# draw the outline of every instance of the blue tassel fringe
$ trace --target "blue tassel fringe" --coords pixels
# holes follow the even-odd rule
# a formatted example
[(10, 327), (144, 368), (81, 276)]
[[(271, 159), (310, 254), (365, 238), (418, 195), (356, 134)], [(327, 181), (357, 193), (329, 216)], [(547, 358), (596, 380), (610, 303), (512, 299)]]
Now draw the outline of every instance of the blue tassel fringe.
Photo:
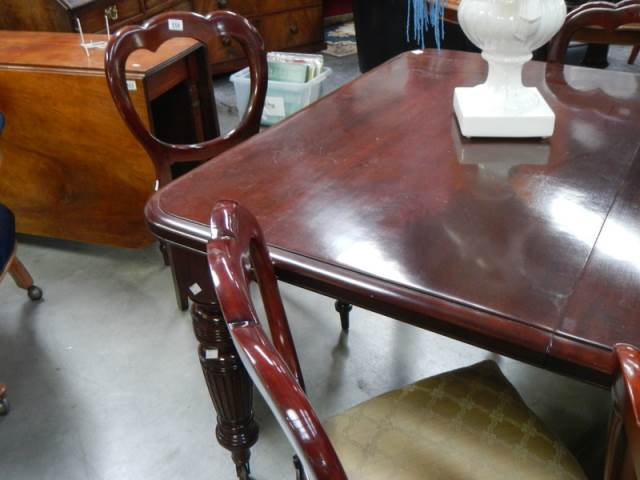
[[(425, 34), (429, 29), (429, 25), (433, 29), (433, 33), (436, 45), (439, 50), (441, 46), (441, 42), (444, 37), (444, 11), (446, 0), (408, 0), (406, 33), (407, 41), (411, 41), (411, 32), (413, 31), (413, 38), (424, 50), (425, 46)], [(411, 19), (413, 19), (413, 29), (411, 27)]]

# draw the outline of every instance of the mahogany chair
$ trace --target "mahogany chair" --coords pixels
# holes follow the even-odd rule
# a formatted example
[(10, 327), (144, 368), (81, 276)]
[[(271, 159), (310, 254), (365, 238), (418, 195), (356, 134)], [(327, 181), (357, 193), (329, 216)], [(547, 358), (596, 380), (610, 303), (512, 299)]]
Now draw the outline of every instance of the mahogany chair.
[[(296, 454), (295, 463), (299, 479), (333, 480), (350, 478), (377, 479), (471, 478), (582, 479), (587, 476), (569, 451), (542, 423), (528, 407), (494, 362), (488, 361), (426, 379), (369, 400), (321, 423), (305, 394), (303, 377), (270, 258), (261, 229), (251, 213), (234, 202), (222, 201), (215, 206), (211, 215), (211, 238), (207, 247), (209, 265), (217, 298), (231, 337), (246, 370), (284, 430)], [(620, 345), (616, 350), (621, 366), (616, 398), (616, 408), (612, 416), (606, 478), (614, 478), (633, 461), (640, 467), (640, 353), (636, 348)], [(250, 293), (250, 282), (257, 281), (273, 343), (261, 326)], [(248, 465), (239, 471), (239, 478), (247, 478)]]
[(640, 477), (640, 350), (633, 346), (624, 344), (618, 344), (615, 349), (619, 370), (618, 378), (614, 385), (613, 392), (614, 405), (609, 428), (609, 437), (605, 475), (605, 479), (634, 479)]
[(557, 63), (563, 63), (570, 40), (579, 33), (579, 39), (589, 43), (634, 45), (634, 49), (628, 63), (635, 61), (636, 46), (640, 44), (640, 0), (624, 0), (617, 3), (602, 1), (587, 2), (568, 13), (564, 25), (551, 41), (547, 61)]
[[(42, 298), (42, 290), (38, 287), (34, 285), (33, 279), (22, 263), (18, 258), (16, 254), (17, 247), (16, 242), (15, 217), (9, 208), (0, 203), (0, 280), (1, 282), (8, 273), (11, 275), (18, 287), (25, 289), (30, 299), (36, 301)], [(9, 409), (9, 405), (6, 396), (6, 386), (0, 383), (0, 415), (6, 415)], [(4, 127), (4, 117), (0, 112), (0, 134)]]
[[(205, 16), (190, 12), (170, 12), (153, 17), (141, 26), (128, 26), (121, 29), (110, 40), (105, 53), (105, 68), (108, 84), (115, 103), (122, 117), (133, 134), (146, 150), (154, 164), (158, 180), (157, 187), (162, 187), (172, 180), (171, 165), (187, 162), (205, 162), (258, 133), (268, 84), (268, 71), (263, 41), (259, 33), (248, 20), (231, 12), (217, 11)], [(148, 49), (154, 51), (163, 43), (174, 37), (190, 37), (205, 45), (210, 45), (217, 36), (238, 41), (242, 47), (249, 62), (251, 84), (249, 105), (238, 126), (224, 137), (188, 145), (170, 144), (159, 139), (148, 130), (134, 108), (128, 93), (125, 72), (126, 60), (132, 52), (138, 49)], [(343, 330), (348, 331), (351, 305), (339, 300), (335, 302), (335, 309), (339, 313)], [(179, 308), (185, 311), (188, 306), (186, 286), (180, 284), (174, 277)], [(170, 264), (171, 252), (161, 245), (166, 264)], [(211, 81), (211, 72), (207, 71), (204, 77), (208, 83), (208, 91), (213, 92)]]
[[(140, 26), (127, 26), (121, 29), (110, 39), (105, 52), (105, 70), (110, 91), (116, 106), (129, 129), (147, 152), (155, 167), (157, 177), (156, 188), (164, 186), (172, 180), (172, 165), (207, 161), (258, 133), (267, 89), (268, 74), (265, 48), (260, 34), (248, 20), (231, 12), (217, 11), (205, 16), (190, 12), (169, 12), (155, 16)], [(238, 126), (224, 136), (193, 144), (172, 144), (158, 139), (147, 127), (136, 111), (128, 93), (125, 70), (126, 62), (131, 53), (139, 49), (157, 50), (164, 42), (177, 37), (190, 37), (206, 46), (211, 45), (215, 38), (234, 39), (241, 45), (249, 64), (251, 81), (249, 105)], [(176, 292), (179, 308), (185, 311), (188, 306), (186, 286), (176, 283)], [(201, 76), (206, 84), (206, 90), (213, 96), (210, 67), (206, 61), (208, 70)], [(167, 266), (171, 261), (171, 251), (162, 243), (161, 248)], [(207, 103), (215, 105), (211, 98)]]

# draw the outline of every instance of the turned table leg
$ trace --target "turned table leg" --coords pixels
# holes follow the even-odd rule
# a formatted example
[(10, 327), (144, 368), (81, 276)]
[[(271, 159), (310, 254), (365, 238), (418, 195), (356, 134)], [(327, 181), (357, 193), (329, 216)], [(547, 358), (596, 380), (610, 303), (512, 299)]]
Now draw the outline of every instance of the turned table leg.
[(253, 405), (253, 384), (240, 359), (234, 346), (217, 301), (206, 256), (186, 249), (170, 246), (169, 251), (174, 279), (181, 292), (187, 293), (192, 304), (191, 310), (194, 332), (199, 344), (198, 355), (207, 386), (217, 414), (216, 437), (221, 446), (230, 451), (236, 468), (238, 479), (245, 480), (249, 479), (249, 469), (250, 449), (258, 439), (259, 428), (254, 418)]
[(350, 324), (349, 319), (349, 314), (352, 309), (352, 305), (340, 300), (336, 300), (334, 306), (336, 311), (339, 313), (340, 317), (342, 330), (345, 332), (348, 332)]
[(236, 468), (238, 479), (248, 480), (250, 471), (249, 467), (250, 449), (258, 439), (258, 426), (254, 419), (252, 402), (253, 398), (253, 384), (241, 362), (236, 351), (218, 305), (214, 303), (205, 304), (194, 301), (191, 309), (194, 331), (199, 343), (199, 357), (205, 379), (217, 413), (217, 421), (216, 436), (219, 443), (231, 452)]

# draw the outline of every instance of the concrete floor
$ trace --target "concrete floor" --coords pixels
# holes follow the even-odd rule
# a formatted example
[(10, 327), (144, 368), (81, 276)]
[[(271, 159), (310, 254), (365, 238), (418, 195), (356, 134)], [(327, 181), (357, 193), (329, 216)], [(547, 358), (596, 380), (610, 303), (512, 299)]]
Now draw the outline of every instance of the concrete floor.
[[(189, 315), (176, 310), (169, 271), (164, 267), (155, 245), (142, 250), (125, 250), (22, 236), (18, 253), (44, 290), (44, 301), (33, 304), (9, 279), (0, 284), (0, 380), (9, 386), (12, 412), (0, 420), (0, 479), (15, 480), (117, 480), (233, 479), (235, 474), (227, 452), (217, 445), (213, 436), (214, 414), (199, 368)], [(332, 300), (284, 284), (282, 289), (311, 399), (322, 419), (375, 395), (421, 378), (492, 357), (496, 359), (528, 404), (588, 464), (597, 463), (610, 406), (608, 392), (555, 375), (359, 309), (353, 310), (351, 333), (342, 335)], [(262, 400), (256, 396), (256, 415), (261, 427), (261, 439), (253, 450), (252, 465), (255, 479), (293, 478), (290, 447)], [(355, 56), (340, 60), (328, 59), (335, 71), (329, 90), (357, 74)], [(220, 81), (217, 86), (219, 107), (225, 128), (234, 123), (233, 99)]]

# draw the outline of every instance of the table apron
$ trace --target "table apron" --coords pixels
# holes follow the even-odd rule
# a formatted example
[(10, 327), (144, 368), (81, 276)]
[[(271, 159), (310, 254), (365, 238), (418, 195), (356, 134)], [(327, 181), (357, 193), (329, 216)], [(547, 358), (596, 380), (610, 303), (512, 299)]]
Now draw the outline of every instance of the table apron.
[[(540, 328), (437, 297), (431, 296), (371, 277), (298, 255), (270, 245), (270, 251), (279, 280), (326, 296), (342, 300), (365, 309), (423, 329), (435, 332), (460, 341), (599, 386), (607, 387), (611, 385), (615, 368), (610, 351), (599, 348), (557, 335), (553, 331)], [(161, 223), (149, 223), (150, 228), (157, 237), (183, 251), (200, 256), (203, 268), (198, 274), (194, 274), (194, 262), (189, 262), (191, 272), (182, 274), (187, 276), (196, 275), (195, 281), (204, 282), (203, 275), (208, 275), (205, 254), (208, 230), (205, 226), (189, 222), (188, 229), (183, 219), (175, 219), (167, 224), (168, 217)], [(153, 220), (152, 212), (147, 210), (147, 220)], [(180, 269), (181, 262), (177, 262), (176, 269)]]

